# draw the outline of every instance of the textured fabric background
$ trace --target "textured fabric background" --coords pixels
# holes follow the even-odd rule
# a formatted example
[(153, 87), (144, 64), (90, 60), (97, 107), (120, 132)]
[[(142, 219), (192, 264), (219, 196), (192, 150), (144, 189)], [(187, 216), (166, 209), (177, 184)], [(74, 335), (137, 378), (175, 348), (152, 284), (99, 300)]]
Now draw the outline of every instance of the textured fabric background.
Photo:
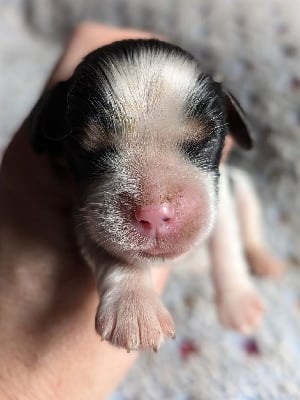
[(35, 101), (71, 27), (80, 20), (91, 17), (119, 25), (132, 25), (162, 32), (197, 55), (205, 70), (222, 76), (226, 85), (242, 103), (254, 128), (257, 145), (253, 154), (239, 153), (233, 158), (251, 171), (264, 201), (267, 233), (274, 250), (290, 259), (290, 269), (282, 281), (257, 280), (257, 284), (266, 302), (266, 316), (262, 327), (252, 336), (246, 337), (224, 330), (216, 320), (212, 288), (207, 269), (209, 262), (203, 248), (175, 268), (165, 293), (165, 300), (175, 320), (178, 339), (166, 343), (157, 354), (143, 354), (120, 389), (112, 396), (113, 400), (290, 400), (300, 400), (300, 277), (299, 260), (300, 204), (298, 200), (300, 169), (300, 137), (299, 133), (300, 113), (300, 26), (298, 26), (300, 2), (288, 0), (247, 0), (150, 1), (126, 0), (27, 0), (0, 0), (0, 147), (4, 146), (13, 130), (18, 126)]

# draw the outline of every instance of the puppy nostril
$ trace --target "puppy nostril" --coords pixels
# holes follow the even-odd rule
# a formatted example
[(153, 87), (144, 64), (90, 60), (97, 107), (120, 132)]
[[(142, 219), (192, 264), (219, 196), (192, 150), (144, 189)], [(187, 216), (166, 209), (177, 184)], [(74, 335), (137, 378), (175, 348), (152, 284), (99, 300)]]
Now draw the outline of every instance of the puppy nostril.
[(135, 211), (134, 216), (135, 223), (140, 232), (145, 236), (154, 237), (158, 235), (166, 235), (171, 233), (174, 225), (175, 215), (175, 206), (170, 203), (165, 203), (161, 204), (146, 205), (139, 208)]
[(139, 222), (144, 228), (149, 229), (152, 227), (151, 223), (148, 221), (144, 220), (140, 220)]

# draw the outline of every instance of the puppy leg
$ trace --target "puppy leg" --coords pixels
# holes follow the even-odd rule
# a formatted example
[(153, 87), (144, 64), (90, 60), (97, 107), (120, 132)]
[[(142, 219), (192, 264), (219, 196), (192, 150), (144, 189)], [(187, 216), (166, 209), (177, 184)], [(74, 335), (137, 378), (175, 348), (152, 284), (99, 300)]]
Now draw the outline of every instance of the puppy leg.
[(212, 266), (212, 276), (216, 291), (216, 300), (219, 319), (224, 326), (238, 330), (244, 333), (248, 333), (259, 324), (263, 311), (263, 304), (248, 274), (247, 265), (240, 240), (239, 228), (236, 214), (235, 205), (230, 190), (226, 168), (224, 168), (221, 174), (219, 192), (220, 199), (217, 219), (214, 231), (210, 240), (210, 246)]
[(282, 273), (284, 265), (274, 258), (268, 251), (264, 242), (261, 223), (261, 208), (253, 186), (247, 174), (240, 170), (235, 168), (230, 169), (230, 175), (233, 180), (233, 188), (236, 201), (237, 210), (241, 231), (241, 235), (244, 247), (245, 254), (252, 271), (258, 275), (276, 277)]
[(153, 288), (149, 268), (145, 267), (115, 265), (104, 272), (103, 268), (96, 269), (97, 279), (97, 286), (100, 297), (100, 303), (97, 309), (95, 324), (97, 332), (103, 340), (107, 340), (116, 346), (125, 348), (129, 351), (134, 350), (146, 350), (153, 349), (155, 352), (164, 339), (164, 337), (174, 337), (174, 323), (169, 313), (158, 297)]

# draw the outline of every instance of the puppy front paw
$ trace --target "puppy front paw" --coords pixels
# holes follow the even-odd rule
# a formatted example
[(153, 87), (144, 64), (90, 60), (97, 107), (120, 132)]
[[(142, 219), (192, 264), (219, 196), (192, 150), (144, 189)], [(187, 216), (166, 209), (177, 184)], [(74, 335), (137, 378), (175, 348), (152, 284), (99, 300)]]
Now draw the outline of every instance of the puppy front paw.
[(247, 334), (254, 330), (259, 324), (263, 315), (264, 310), (264, 306), (262, 301), (256, 290), (252, 286), (245, 288), (232, 288), (231, 291), (226, 292), (217, 297), (217, 309), (219, 320), (225, 327), (236, 330), (242, 333)]
[(98, 307), (96, 315), (95, 325), (97, 333), (101, 336), (102, 340), (106, 340), (119, 347), (124, 347), (127, 351), (136, 350), (152, 350), (156, 351), (165, 338), (163, 337), (175, 337), (174, 324), (170, 314), (153, 291), (149, 290), (144, 291), (135, 289), (129, 290), (109, 290), (101, 297), (101, 301)]

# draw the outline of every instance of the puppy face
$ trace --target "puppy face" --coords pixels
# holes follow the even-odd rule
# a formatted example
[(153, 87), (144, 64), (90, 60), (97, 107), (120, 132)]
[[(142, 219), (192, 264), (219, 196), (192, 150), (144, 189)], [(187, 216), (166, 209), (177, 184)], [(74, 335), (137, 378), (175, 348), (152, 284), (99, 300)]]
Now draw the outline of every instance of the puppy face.
[(221, 86), (202, 73), (195, 59), (187, 53), (175, 46), (155, 40), (129, 40), (106, 46), (91, 53), (78, 67), (70, 80), (59, 85), (39, 103), (33, 113), (32, 124), (33, 139), (36, 148), (66, 158), (80, 189), (81, 197), (75, 212), (78, 229), (85, 240), (103, 248), (116, 257), (131, 263), (177, 257), (208, 236), (213, 226), (216, 210), (218, 167), (227, 128), (225, 96)]

